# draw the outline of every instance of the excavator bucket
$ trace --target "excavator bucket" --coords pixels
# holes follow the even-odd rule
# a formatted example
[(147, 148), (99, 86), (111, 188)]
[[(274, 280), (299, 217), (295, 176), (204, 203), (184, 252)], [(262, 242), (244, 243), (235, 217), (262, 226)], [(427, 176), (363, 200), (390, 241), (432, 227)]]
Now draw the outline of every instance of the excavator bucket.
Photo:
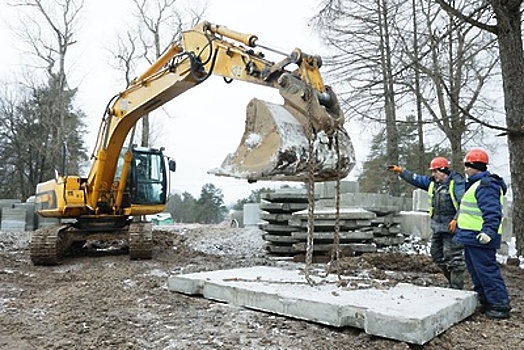
[[(342, 126), (328, 130), (312, 128), (307, 115), (287, 99), (285, 105), (280, 105), (256, 99), (251, 100), (247, 107), (245, 132), (236, 151), (226, 157), (220, 168), (209, 170), (210, 174), (246, 179), (250, 182), (255, 182), (259, 180), (284, 181), (308, 181), (313, 174), (313, 182), (330, 181), (345, 178), (355, 165), (354, 148), (346, 131)], [(318, 113), (326, 113), (323, 106)]]

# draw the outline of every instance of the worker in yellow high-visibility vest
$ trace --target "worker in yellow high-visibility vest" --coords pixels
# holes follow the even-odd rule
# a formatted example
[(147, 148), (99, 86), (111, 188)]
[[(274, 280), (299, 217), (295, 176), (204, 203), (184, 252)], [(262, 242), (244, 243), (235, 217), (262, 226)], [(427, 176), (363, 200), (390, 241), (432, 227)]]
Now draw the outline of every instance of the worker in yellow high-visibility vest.
[(503, 211), (502, 213), (503, 197), (507, 191), (507, 187), (503, 179), (497, 175), (491, 173), (486, 169), (489, 162), (489, 156), (483, 149), (475, 148), (466, 153), (464, 163), (467, 180), (466, 191), (461, 201), (457, 223), (457, 231), (453, 239), (464, 245), (465, 261), (481, 306), (481, 310), (488, 318), (497, 319), (505, 319), (510, 317), (510, 302), (506, 286), (496, 259), (496, 250), (500, 248), (501, 240)]
[(420, 175), (396, 165), (389, 166), (389, 170), (398, 174), (400, 178), (412, 185), (428, 192), (429, 206), (429, 213), (431, 220), (431, 231), (432, 229), (430, 252), (432, 259), (442, 271), (448, 281), (448, 287), (455, 289), (463, 289), (464, 283), (465, 266), (463, 249), (462, 245), (451, 240), (455, 231), (458, 206), (465, 190), (465, 180), (462, 175), (450, 169), (448, 160), (443, 157), (436, 157), (430, 163), (431, 176)]

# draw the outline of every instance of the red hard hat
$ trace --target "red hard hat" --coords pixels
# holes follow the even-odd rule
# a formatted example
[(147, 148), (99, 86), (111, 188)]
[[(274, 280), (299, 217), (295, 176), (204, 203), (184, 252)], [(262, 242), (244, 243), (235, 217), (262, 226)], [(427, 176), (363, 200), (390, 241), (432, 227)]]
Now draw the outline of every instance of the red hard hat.
[(487, 153), (487, 152), (480, 148), (474, 148), (467, 152), (467, 153), (465, 157), (464, 162), (473, 163), (475, 162), (487, 164), (489, 163), (489, 157)]
[(434, 170), (444, 168), (449, 168), (449, 163), (447, 159), (443, 157), (436, 157), (431, 161), (429, 169), (432, 170)]

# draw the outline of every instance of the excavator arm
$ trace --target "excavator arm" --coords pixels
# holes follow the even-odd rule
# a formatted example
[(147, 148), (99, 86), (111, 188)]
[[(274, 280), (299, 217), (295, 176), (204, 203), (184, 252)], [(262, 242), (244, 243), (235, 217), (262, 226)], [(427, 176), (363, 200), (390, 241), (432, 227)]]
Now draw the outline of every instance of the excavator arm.
[[(94, 208), (100, 200), (101, 193), (115, 188), (114, 179), (118, 159), (127, 135), (140, 118), (214, 75), (221, 76), (228, 80), (238, 80), (278, 89), (284, 100), (283, 106), (254, 99), (248, 104), (247, 111), (246, 129), (237, 151), (228, 156), (220, 168), (211, 170), (213, 174), (247, 179), (251, 182), (261, 180), (307, 181), (313, 174), (314, 181), (325, 181), (345, 178), (354, 165), (354, 154), (352, 144), (343, 126), (344, 117), (333, 91), (323, 83), (319, 70), (321, 63), (320, 57), (306, 54), (296, 49), (276, 63), (266, 60), (262, 52), (255, 52), (253, 48), (273, 49), (260, 43), (255, 35), (240, 33), (218, 25), (204, 22), (183, 33), (181, 44), (174, 44), (145, 72), (116, 97), (104, 117), (96, 148), (95, 160), (86, 184), (89, 206)], [(292, 71), (286, 69), (291, 65), (298, 67)], [(123, 191), (124, 184), (115, 185)]]

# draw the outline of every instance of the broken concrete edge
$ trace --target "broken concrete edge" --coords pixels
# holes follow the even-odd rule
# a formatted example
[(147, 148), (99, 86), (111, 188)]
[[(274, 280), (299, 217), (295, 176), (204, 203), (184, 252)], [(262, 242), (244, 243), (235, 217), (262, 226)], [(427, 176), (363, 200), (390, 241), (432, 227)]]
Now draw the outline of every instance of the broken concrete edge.
[[(366, 333), (407, 342), (419, 345), (423, 345), (435, 337), (441, 334), (454, 325), (460, 322), (474, 313), (478, 305), (477, 297), (477, 293), (469, 291), (462, 291), (470, 294), (469, 296), (460, 300), (461, 307), (457, 307), (456, 304), (452, 303), (438, 310), (434, 310), (433, 317), (415, 318), (404, 317), (402, 314), (391, 315), (389, 316), (383, 312), (379, 312), (371, 308), (366, 310), (364, 328)], [(393, 322), (397, 332), (403, 336), (395, 337), (385, 331)], [(399, 284), (400, 287), (409, 286), (408, 284)], [(449, 290), (446, 288), (436, 288), (443, 290)], [(441, 295), (447, 299), (448, 295)], [(429, 287), (419, 287), (423, 289)]]

